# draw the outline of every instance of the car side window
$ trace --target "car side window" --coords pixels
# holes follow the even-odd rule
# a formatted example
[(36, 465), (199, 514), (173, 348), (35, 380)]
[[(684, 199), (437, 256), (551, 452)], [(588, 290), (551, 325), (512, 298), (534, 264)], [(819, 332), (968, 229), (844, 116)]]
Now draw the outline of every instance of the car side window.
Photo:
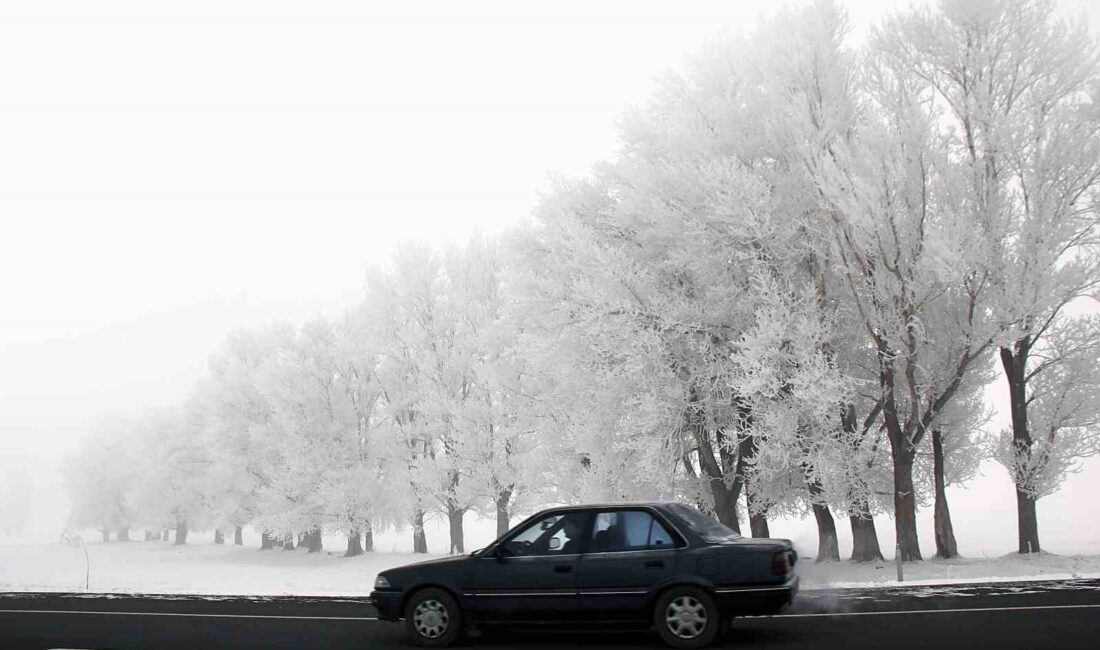
[(666, 528), (648, 512), (631, 510), (621, 510), (598, 513), (595, 522), (590, 552), (614, 552), (648, 550), (674, 547), (673, 538)]
[(649, 548), (672, 548), (676, 545), (672, 536), (662, 523), (654, 519), (650, 532), (649, 543)]
[(509, 555), (519, 556), (567, 555), (579, 553), (584, 527), (585, 513), (551, 514), (535, 521), (504, 543), (503, 548)]

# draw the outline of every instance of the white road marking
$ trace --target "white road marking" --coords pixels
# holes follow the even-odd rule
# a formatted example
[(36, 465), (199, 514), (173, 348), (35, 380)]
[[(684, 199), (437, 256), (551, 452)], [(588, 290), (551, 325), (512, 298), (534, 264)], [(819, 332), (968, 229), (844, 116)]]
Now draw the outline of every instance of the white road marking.
[(57, 610), (17, 609), (2, 609), (0, 613), (36, 614), (70, 614), (103, 615), (148, 616), (222, 618), (275, 619), (310, 620), (359, 621), (372, 621), (381, 620), (376, 617), (339, 617), (305, 616), (258, 615), (228, 614), (177, 613), (171, 612), (131, 612), (107, 611)]
[(928, 610), (903, 610), (872, 612), (846, 612), (799, 614), (778, 614), (770, 616), (747, 616), (742, 618), (800, 618), (823, 617), (854, 616), (894, 615), (915, 614), (931, 614), (954, 613), (981, 612), (1017, 611), (1038, 610), (1069, 609), (1079, 609), (1100, 608), (1100, 604), (1079, 604), (1073, 605), (1025, 606), (978, 608), (963, 608)]

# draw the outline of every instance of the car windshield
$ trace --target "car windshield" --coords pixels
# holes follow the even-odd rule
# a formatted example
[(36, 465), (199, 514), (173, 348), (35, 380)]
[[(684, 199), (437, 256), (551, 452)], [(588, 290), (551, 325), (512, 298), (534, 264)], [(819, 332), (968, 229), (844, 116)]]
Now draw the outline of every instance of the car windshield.
[(693, 507), (681, 504), (673, 504), (668, 507), (674, 515), (685, 523), (692, 531), (705, 540), (715, 542), (736, 539), (742, 537), (738, 533), (711, 517)]

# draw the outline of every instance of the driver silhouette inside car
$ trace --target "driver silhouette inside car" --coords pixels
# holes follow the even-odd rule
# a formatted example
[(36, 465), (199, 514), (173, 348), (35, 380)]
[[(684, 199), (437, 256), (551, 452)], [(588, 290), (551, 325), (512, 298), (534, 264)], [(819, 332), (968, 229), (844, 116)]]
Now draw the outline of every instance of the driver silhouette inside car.
[(563, 528), (563, 533), (569, 539), (561, 547), (558, 552), (563, 555), (578, 554), (580, 550), (580, 544), (582, 532), (582, 528), (579, 522), (575, 518), (566, 516), (564, 519)]

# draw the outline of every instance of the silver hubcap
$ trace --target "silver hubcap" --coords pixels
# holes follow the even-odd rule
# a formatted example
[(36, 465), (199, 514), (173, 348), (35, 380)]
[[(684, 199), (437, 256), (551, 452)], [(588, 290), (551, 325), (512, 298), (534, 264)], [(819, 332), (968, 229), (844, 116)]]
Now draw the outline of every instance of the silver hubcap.
[(689, 596), (681, 596), (670, 602), (665, 612), (666, 624), (669, 630), (679, 638), (690, 639), (697, 637), (705, 630), (708, 618), (705, 606), (696, 598)]
[(449, 620), (449, 615), (445, 606), (437, 600), (429, 599), (419, 603), (414, 610), (413, 621), (416, 631), (422, 636), (429, 639), (438, 637), (446, 632)]

